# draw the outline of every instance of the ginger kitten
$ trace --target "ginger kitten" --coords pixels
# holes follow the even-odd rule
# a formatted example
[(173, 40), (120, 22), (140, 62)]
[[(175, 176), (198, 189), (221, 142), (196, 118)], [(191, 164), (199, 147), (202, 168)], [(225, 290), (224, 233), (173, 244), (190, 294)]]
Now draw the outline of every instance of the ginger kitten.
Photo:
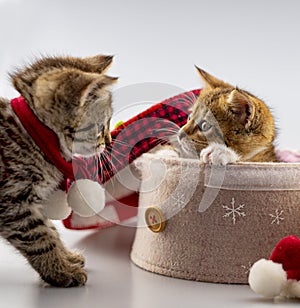
[[(84, 285), (87, 279), (87, 274), (84, 268), (84, 258), (79, 254), (69, 251), (62, 242), (53, 224), (44, 214), (43, 205), (57, 189), (63, 178), (62, 173), (53, 165), (49, 161), (24, 128), (12, 107), (9, 100), (0, 99), (0, 235), (15, 247), (27, 260), (45, 282), (58, 287), (70, 287)], [(72, 156), (74, 140), (76, 143), (78, 152), (89, 155), (94, 151), (100, 152), (110, 140), (109, 122), (112, 114), (111, 95), (108, 88), (116, 79), (103, 74), (112, 62), (112, 57), (102, 55), (83, 59), (66, 57), (46, 58), (42, 59), (12, 75), (12, 80), (15, 87), (21, 94), (30, 108), (41, 122), (55, 132), (58, 137), (61, 153), (65, 160), (69, 161)]]
[(275, 127), (273, 117), (269, 109), (263, 101), (246, 91), (242, 90), (214, 77), (198, 67), (199, 74), (205, 85), (193, 107), (187, 123), (180, 130), (178, 134), (179, 142), (184, 152), (200, 156), (201, 160), (206, 163), (219, 164), (223, 165), (239, 161), (258, 162), (274, 162), (278, 161), (274, 151)]

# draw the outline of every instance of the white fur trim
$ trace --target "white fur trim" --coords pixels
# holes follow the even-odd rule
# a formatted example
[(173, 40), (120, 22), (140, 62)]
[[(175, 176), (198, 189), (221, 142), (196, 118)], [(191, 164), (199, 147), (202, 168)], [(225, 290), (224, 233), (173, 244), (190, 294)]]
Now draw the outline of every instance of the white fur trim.
[(280, 295), (285, 288), (287, 283), (287, 277), (286, 273), (283, 269), (281, 264), (275, 263), (270, 260), (261, 259), (254, 264), (251, 269), (249, 275), (248, 281), (251, 288), (254, 292), (261, 295), (265, 297), (272, 298)]
[(104, 208), (105, 204), (105, 192), (103, 188), (99, 183), (86, 179), (81, 179), (75, 181), (70, 188), (68, 192), (67, 200), (69, 205), (73, 210), (74, 212), (83, 217), (89, 217), (94, 215), (100, 212)]
[(70, 214), (72, 209), (68, 206), (67, 201), (67, 196), (65, 192), (61, 190), (58, 190), (53, 193), (43, 205), (44, 213), (47, 218), (55, 220), (61, 220), (67, 218)]

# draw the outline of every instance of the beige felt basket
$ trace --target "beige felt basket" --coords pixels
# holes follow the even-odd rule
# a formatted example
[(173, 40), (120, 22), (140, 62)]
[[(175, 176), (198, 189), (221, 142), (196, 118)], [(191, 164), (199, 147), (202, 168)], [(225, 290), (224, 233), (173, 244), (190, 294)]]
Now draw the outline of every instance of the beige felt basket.
[[(276, 244), (282, 237), (289, 235), (300, 236), (300, 164), (276, 163), (244, 163), (226, 166), (226, 169), (210, 167), (200, 164), (198, 160), (193, 160), (172, 158), (164, 159), (152, 154), (144, 154), (138, 165), (141, 171), (142, 181), (139, 205), (138, 226), (131, 254), (131, 260), (138, 266), (149, 271), (173, 277), (199, 281), (226, 283), (247, 283), (249, 269), (254, 262), (263, 257), (268, 258)], [(166, 221), (165, 226), (161, 222), (161, 213)], [(154, 207), (154, 212), (146, 210), (150, 207)]]

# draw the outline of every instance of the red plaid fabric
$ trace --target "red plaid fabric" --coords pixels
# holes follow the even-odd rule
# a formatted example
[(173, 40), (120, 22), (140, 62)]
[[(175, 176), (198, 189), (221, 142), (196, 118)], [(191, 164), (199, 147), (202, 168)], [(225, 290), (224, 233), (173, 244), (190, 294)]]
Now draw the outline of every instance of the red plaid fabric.
[(75, 179), (88, 178), (99, 182), (104, 183), (113, 177), (118, 172), (127, 166), (137, 158), (150, 150), (159, 144), (163, 144), (167, 142), (170, 135), (169, 131), (182, 126), (186, 123), (190, 108), (194, 101), (199, 94), (200, 90), (193, 90), (168, 99), (160, 103), (156, 104), (148, 109), (132, 118), (111, 132), (112, 138), (112, 142), (101, 155), (89, 158), (77, 157), (73, 158), (73, 170)]

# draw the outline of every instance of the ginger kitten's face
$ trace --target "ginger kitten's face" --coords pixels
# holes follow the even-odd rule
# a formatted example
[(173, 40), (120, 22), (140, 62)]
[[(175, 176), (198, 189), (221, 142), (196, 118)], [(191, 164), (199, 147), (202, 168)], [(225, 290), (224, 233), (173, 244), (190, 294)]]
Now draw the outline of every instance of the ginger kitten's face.
[(101, 152), (107, 143), (111, 141), (109, 124), (112, 114), (112, 109), (111, 94), (108, 88), (116, 79), (105, 75), (104, 73), (110, 65), (113, 58), (110, 56), (99, 55), (94, 57), (84, 58), (60, 57), (44, 58), (36, 62), (30, 66), (18, 72), (12, 76), (13, 82), (16, 88), (22, 95), (39, 119), (50, 128), (58, 135), (61, 147), (61, 151), (65, 158), (70, 159), (73, 152), (84, 155), (91, 155), (97, 152)]
[(212, 142), (223, 144), (233, 149), (240, 157), (242, 161), (276, 161), (273, 144), (275, 133), (274, 121), (270, 111), (263, 101), (248, 92), (239, 89), (212, 76), (200, 69), (198, 69), (200, 75), (205, 85), (193, 107), (187, 123), (179, 132), (179, 138), (181, 146), (185, 152), (193, 153), (199, 155), (202, 149)]

